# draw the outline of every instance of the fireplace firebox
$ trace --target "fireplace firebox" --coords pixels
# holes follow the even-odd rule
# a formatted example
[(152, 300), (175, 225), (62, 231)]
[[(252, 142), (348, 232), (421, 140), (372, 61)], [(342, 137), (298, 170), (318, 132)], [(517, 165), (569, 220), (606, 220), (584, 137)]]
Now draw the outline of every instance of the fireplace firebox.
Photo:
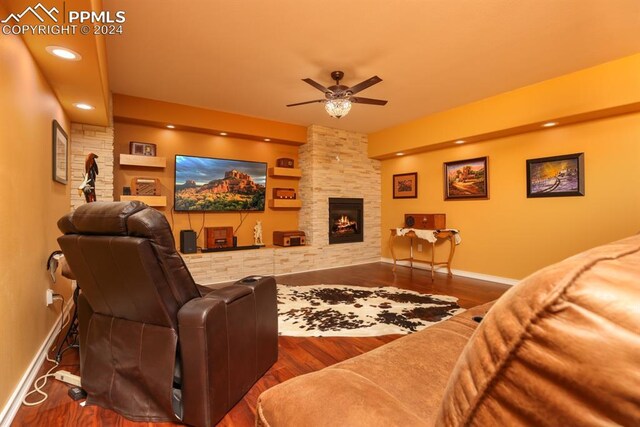
[(329, 198), (329, 244), (359, 242), (363, 241), (363, 198)]

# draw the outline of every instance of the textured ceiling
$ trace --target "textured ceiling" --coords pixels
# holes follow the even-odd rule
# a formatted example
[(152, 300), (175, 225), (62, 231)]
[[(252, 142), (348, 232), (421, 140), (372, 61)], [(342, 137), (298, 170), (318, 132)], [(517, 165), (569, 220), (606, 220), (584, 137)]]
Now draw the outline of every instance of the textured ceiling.
[[(336, 3), (314, 0), (135, 0), (110, 0), (103, 3), (106, 10), (125, 10), (127, 18), (123, 35), (107, 37), (110, 86), (113, 92), (304, 125), (316, 124), (369, 133), (433, 113), (635, 53), (640, 52), (640, 0), (352, 0)], [(286, 104), (321, 98), (323, 94), (300, 80), (309, 77), (324, 85), (331, 85), (329, 73), (334, 70), (345, 71), (344, 85), (351, 86), (374, 75), (380, 76), (384, 81), (358, 94), (364, 97), (389, 99), (386, 107), (355, 104), (349, 115), (339, 120), (328, 117), (320, 103), (288, 108)]]

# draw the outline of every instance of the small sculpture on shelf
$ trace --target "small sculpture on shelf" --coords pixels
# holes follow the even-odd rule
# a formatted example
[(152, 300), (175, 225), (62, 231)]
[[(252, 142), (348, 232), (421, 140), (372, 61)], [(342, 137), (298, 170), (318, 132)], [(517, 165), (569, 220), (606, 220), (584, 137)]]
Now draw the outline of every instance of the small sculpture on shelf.
[(254, 245), (259, 246), (264, 246), (263, 239), (262, 224), (260, 220), (259, 219), (254, 227)]

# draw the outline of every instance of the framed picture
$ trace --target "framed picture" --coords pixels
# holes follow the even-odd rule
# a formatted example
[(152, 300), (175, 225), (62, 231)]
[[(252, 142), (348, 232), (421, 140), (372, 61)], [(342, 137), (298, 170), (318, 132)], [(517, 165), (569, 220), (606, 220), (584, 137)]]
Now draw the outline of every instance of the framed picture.
[(449, 162), (444, 163), (444, 200), (489, 199), (489, 191), (488, 157), (481, 157), (479, 158)]
[(52, 177), (54, 181), (64, 184), (67, 184), (68, 180), (68, 137), (67, 135), (59, 123), (55, 120), (53, 120), (52, 125)]
[(574, 154), (564, 155), (542, 158), (532, 159), (526, 160), (527, 190), (527, 198), (545, 197), (584, 196), (584, 153), (576, 153)]
[(393, 198), (417, 198), (417, 172), (412, 172), (414, 173), (398, 174), (393, 175)]
[(151, 156), (156, 156), (156, 144), (140, 142), (130, 141), (130, 154), (138, 155)]

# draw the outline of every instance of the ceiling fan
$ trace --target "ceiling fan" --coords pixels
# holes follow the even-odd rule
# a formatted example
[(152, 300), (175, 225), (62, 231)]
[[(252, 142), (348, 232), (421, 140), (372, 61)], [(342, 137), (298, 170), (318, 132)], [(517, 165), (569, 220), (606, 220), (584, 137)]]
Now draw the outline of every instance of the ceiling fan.
[(374, 76), (354, 86), (350, 87), (340, 84), (340, 80), (344, 77), (343, 71), (333, 71), (330, 76), (337, 84), (327, 87), (322, 85), (309, 78), (303, 79), (302, 80), (312, 86), (324, 93), (326, 99), (319, 99), (286, 105), (289, 107), (321, 102), (325, 104), (325, 108), (328, 114), (333, 117), (338, 118), (345, 116), (350, 111), (352, 103), (357, 103), (383, 106), (387, 104), (387, 100), (367, 98), (352, 96), (382, 81), (378, 76)]

